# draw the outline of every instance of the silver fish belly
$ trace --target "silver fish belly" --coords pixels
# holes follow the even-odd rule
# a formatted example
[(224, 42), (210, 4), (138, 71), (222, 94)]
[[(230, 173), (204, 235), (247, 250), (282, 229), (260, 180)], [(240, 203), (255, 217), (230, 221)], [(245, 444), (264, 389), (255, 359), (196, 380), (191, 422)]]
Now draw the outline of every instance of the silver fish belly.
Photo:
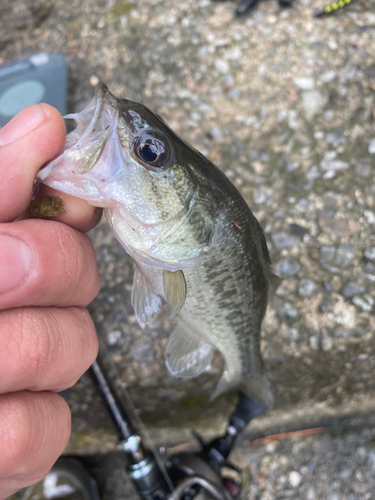
[(76, 120), (77, 128), (68, 136), (63, 153), (39, 172), (38, 179), (51, 187), (86, 200), (92, 205), (104, 207), (107, 218), (116, 237), (136, 262), (132, 301), (139, 322), (143, 328), (157, 315), (164, 301), (168, 302), (172, 317), (176, 316), (176, 327), (169, 339), (166, 350), (166, 365), (174, 376), (187, 378), (194, 377), (210, 368), (213, 345), (224, 357), (224, 370), (211, 400), (231, 389), (240, 388), (270, 408), (274, 402), (260, 353), (260, 327), (266, 310), (271, 274), (268, 252), (262, 229), (238, 191), (218, 168), (175, 134), (164, 121), (140, 104), (115, 98), (104, 84), (99, 84), (92, 102), (80, 113), (68, 116)]

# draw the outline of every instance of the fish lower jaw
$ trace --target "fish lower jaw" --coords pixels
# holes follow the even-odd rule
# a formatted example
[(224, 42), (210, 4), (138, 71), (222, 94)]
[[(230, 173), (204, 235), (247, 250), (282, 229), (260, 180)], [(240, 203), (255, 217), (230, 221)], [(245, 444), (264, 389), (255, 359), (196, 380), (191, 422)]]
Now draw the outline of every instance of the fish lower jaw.
[(109, 203), (99, 192), (93, 183), (88, 186), (87, 181), (83, 181), (82, 184), (76, 182), (72, 182), (67, 179), (50, 176), (45, 180), (41, 175), (36, 178), (41, 182), (56, 190), (78, 198), (84, 199), (89, 204), (96, 207), (107, 208)]

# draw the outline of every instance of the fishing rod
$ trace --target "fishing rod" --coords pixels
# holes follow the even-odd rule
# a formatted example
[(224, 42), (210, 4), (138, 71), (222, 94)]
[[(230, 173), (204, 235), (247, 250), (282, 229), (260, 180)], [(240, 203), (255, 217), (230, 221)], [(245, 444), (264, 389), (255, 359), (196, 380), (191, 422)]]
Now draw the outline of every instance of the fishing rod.
[[(313, 18), (320, 18), (334, 13), (340, 9), (346, 7), (354, 2), (356, 0), (338, 0), (333, 2), (322, 9), (315, 9), (313, 13)], [(237, 6), (235, 10), (235, 17), (239, 17), (246, 16), (253, 12), (261, 0), (241, 0)], [(293, 0), (278, 0), (280, 7), (291, 7)]]
[(140, 498), (146, 500), (236, 500), (243, 490), (245, 483), (245, 474), (231, 463), (228, 458), (238, 436), (245, 428), (251, 420), (261, 414), (266, 410), (265, 406), (256, 401), (241, 391), (237, 407), (231, 415), (223, 435), (211, 441), (207, 441), (197, 434), (193, 433), (200, 447), (199, 451), (173, 453), (163, 461), (156, 451), (152, 452), (145, 449), (141, 435), (130, 422), (129, 411), (118, 397), (106, 376), (100, 361), (96, 360), (92, 365), (91, 370), (104, 400), (118, 431), (120, 446), (126, 461), (126, 469)]
[(337, 1), (332, 3), (328, 5), (322, 9), (315, 9), (313, 13), (313, 17), (316, 18), (320, 18), (334, 13), (338, 10), (347, 6), (353, 3), (356, 0), (339, 0)]

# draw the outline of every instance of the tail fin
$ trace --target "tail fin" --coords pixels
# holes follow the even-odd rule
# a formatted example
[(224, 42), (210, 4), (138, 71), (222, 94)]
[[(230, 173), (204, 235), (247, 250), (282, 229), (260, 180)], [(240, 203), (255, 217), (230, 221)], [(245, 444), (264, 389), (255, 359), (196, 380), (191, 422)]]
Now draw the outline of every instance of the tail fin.
[(248, 376), (241, 379), (236, 373), (236, 377), (227, 370), (225, 370), (208, 402), (214, 401), (217, 397), (226, 392), (237, 387), (241, 388), (243, 391), (254, 399), (266, 406), (267, 410), (273, 409), (274, 403), (274, 396), (270, 389), (270, 383), (266, 374)]
[(265, 372), (261, 375), (257, 376), (252, 376), (248, 377), (242, 382), (241, 387), (245, 393), (246, 393), (254, 399), (264, 404), (267, 408), (267, 410), (272, 410), (274, 406), (274, 397), (270, 387), (270, 382)]

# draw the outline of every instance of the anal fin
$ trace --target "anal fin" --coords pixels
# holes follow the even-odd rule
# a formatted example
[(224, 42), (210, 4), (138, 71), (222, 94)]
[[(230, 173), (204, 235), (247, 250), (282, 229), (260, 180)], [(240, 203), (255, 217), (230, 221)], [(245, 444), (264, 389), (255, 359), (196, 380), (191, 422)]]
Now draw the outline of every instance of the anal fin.
[(200, 339), (185, 325), (180, 321), (169, 338), (166, 349), (166, 365), (170, 373), (176, 377), (185, 378), (192, 378), (197, 376), (210, 368), (213, 354), (212, 347), (208, 344)]

